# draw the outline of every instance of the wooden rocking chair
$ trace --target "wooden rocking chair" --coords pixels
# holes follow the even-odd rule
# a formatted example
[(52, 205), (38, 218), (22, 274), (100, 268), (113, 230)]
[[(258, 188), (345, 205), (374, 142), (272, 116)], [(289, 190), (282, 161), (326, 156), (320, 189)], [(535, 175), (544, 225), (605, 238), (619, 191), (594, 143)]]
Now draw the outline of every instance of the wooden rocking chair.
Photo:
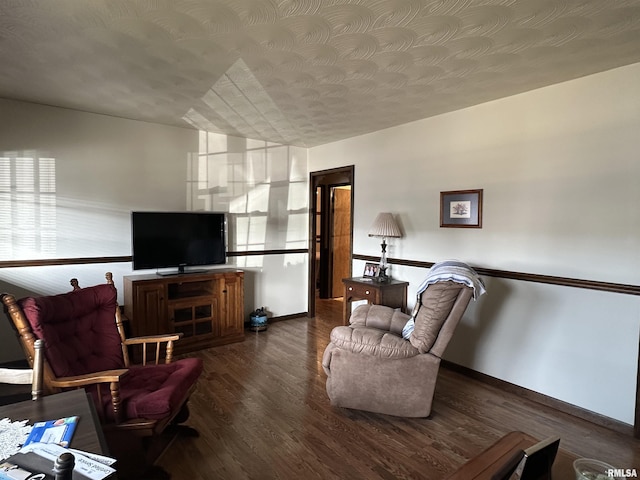
[[(129, 436), (148, 437), (161, 434), (168, 425), (186, 420), (188, 413), (186, 402), (196, 386), (196, 382), (202, 371), (202, 360), (189, 357), (172, 362), (173, 344), (181, 335), (161, 335), (126, 339), (116, 291), (110, 271), (105, 275), (108, 283), (80, 289), (77, 280), (72, 280), (73, 291), (62, 295), (23, 298), (17, 301), (11, 294), (2, 294), (0, 298), (15, 328), (28, 359), (33, 358), (35, 340), (43, 339), (45, 359), (43, 367), (45, 394), (72, 388), (85, 388), (92, 396), (110, 447), (113, 451), (122, 445), (122, 436), (115, 436), (115, 441), (109, 441), (112, 432), (123, 431)], [(142, 348), (142, 365), (132, 365), (130, 348)]]

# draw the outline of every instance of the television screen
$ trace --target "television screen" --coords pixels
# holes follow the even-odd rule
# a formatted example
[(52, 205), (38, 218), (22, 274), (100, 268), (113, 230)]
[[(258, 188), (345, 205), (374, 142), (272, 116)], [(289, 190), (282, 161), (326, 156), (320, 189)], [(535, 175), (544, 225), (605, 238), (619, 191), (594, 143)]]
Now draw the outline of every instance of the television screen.
[(178, 267), (179, 272), (184, 272), (184, 267), (222, 264), (226, 264), (226, 218), (224, 213), (214, 212), (143, 212), (132, 212), (132, 253), (134, 270)]

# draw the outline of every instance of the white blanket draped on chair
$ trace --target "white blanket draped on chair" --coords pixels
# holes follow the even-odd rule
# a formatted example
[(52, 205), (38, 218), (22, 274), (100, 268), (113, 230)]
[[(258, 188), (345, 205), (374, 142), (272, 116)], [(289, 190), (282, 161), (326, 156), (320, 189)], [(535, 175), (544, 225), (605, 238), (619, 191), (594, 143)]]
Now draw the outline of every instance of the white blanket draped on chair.
[(451, 281), (464, 284), (473, 289), (473, 298), (475, 300), (485, 293), (486, 289), (483, 281), (473, 269), (468, 265), (462, 262), (455, 260), (446, 260), (435, 264), (431, 267), (427, 276), (418, 288), (416, 296), (416, 302), (412, 312), (411, 317), (407, 322), (402, 332), (403, 338), (408, 340), (413, 330), (415, 324), (414, 319), (421, 305), (420, 299), (422, 293), (426, 290), (429, 285), (442, 281)]

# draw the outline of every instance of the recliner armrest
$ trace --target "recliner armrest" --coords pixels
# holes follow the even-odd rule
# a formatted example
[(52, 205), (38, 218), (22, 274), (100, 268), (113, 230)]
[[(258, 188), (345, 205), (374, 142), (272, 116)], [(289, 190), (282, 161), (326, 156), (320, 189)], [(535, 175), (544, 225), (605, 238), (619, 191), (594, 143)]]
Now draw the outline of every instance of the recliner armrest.
[(362, 326), (338, 326), (333, 329), (331, 333), (331, 343), (340, 349), (356, 353), (393, 359), (411, 358), (421, 353), (408, 342), (401, 337), (393, 333), (374, 328)]
[(402, 337), (402, 330), (410, 316), (404, 313), (399, 309), (395, 309), (387, 306), (379, 305), (364, 304), (355, 308), (349, 321), (352, 326), (365, 326), (391, 332)]

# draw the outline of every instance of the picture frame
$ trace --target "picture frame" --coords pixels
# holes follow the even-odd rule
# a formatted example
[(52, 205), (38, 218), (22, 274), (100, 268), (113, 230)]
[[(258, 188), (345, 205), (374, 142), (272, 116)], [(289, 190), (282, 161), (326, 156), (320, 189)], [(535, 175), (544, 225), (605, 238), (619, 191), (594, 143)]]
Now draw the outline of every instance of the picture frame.
[(482, 228), (482, 217), (483, 189), (477, 189), (473, 190), (464, 190), (440, 192), (440, 228)]
[(371, 262), (366, 262), (365, 265), (363, 275), (364, 278), (378, 278), (380, 274), (380, 268), (379, 264)]

